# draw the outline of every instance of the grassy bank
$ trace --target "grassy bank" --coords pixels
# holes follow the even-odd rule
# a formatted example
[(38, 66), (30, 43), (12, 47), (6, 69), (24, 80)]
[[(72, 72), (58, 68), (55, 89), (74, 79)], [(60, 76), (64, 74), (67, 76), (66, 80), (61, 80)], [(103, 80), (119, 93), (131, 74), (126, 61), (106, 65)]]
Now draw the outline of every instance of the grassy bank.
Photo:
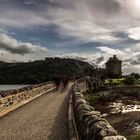
[(103, 84), (107, 86), (114, 85), (140, 85), (140, 80), (138, 79), (137, 79), (130, 77), (123, 78), (125, 77), (121, 78), (111, 79), (105, 79), (103, 82)]
[(130, 140), (140, 140), (140, 136), (138, 135), (133, 135), (135, 136), (131, 136), (127, 139)]

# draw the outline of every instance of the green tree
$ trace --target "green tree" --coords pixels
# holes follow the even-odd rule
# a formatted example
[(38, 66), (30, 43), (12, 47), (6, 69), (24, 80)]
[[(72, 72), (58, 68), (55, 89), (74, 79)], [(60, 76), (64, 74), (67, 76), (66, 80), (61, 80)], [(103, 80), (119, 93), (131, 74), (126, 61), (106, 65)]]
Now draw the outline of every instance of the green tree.
[(131, 76), (129, 76), (125, 78), (123, 82), (125, 83), (123, 84), (131, 85), (135, 84), (135, 78)]
[(140, 74), (136, 73), (131, 73), (130, 76), (136, 78), (134, 79), (139, 79), (140, 78)]

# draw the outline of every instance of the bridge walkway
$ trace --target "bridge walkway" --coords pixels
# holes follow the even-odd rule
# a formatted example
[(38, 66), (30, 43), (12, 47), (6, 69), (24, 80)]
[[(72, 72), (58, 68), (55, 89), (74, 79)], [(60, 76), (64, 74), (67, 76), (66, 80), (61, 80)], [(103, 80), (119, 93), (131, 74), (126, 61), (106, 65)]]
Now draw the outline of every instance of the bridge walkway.
[(8, 114), (1, 118), (0, 119), (0, 139), (3, 140), (68, 140), (68, 111), (69, 99), (70, 95), (68, 91), (69, 91), (70, 87), (64, 91), (61, 89), (58, 91), (47, 93), (40, 97), (21, 107)]

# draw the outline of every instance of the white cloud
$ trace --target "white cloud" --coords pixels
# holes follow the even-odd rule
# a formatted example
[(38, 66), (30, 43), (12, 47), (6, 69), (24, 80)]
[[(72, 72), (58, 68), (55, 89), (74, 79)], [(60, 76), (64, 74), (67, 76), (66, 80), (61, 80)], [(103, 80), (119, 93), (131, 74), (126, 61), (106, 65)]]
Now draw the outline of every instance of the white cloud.
[[(57, 27), (56, 30), (57, 33), (64, 38), (71, 37), (82, 44), (84, 42), (92, 42), (109, 43), (113, 45), (122, 42), (126, 39), (127, 44), (127, 37), (124, 38), (120, 35), (116, 35), (113, 33), (119, 32), (127, 33), (129, 38), (138, 41), (140, 40), (140, 4), (139, 0), (107, 0), (107, 2), (104, 0), (49, 0), (52, 3), (46, 4), (41, 1), (30, 0), (28, 1), (24, 1), (24, 6), (28, 6), (25, 9), (17, 6), (14, 6), (11, 1), (8, 8), (0, 4), (0, 32), (4, 27), (15, 28), (19, 28), (35, 30), (35, 27), (54, 25)], [(96, 52), (93, 52), (93, 54), (79, 53), (74, 53), (66, 57), (76, 57), (74, 58), (85, 60), (91, 63), (95, 63), (102, 66), (108, 58), (112, 55), (116, 54), (120, 59), (124, 60), (124, 72), (132, 71), (131, 67), (138, 71), (139, 66), (132, 63), (133, 61), (138, 62), (139, 60), (140, 44), (135, 44), (133, 45), (129, 46), (123, 46), (121, 49), (104, 46), (96, 47)], [(24, 54), (28, 55), (27, 59), (31, 59), (37, 57), (36, 53), (40, 52), (45, 52), (44, 48), (41, 48), (40, 46), (22, 42), (18, 41), (17, 40), (6, 35), (0, 35), (0, 43), (2, 43), (0, 50), (3, 54), (7, 53), (10, 58), (14, 57), (14, 59), (22, 59), (20, 54)], [(28, 8), (30, 7), (36, 6), (41, 7), (35, 10)], [(6, 58), (5, 55), (1, 55), (0, 58), (5, 57), (2, 59)], [(34, 53), (31, 55), (27, 52)], [(39, 53), (39, 57), (43, 56)], [(101, 59), (103, 55), (104, 59)], [(14, 53), (16, 55), (11, 55)]]
[(140, 27), (135, 27), (137, 28), (132, 28), (128, 29), (128, 33), (130, 38), (137, 40), (140, 40)]
[[(123, 41), (123, 37), (114, 35), (113, 32), (119, 32), (119, 31), (123, 32), (128, 33), (129, 29), (136, 27), (139, 28), (139, 25), (140, 21), (136, 18), (131, 16), (128, 12), (127, 4), (131, 4), (126, 0), (123, 1), (119, 0), (109, 0), (105, 4), (104, 0), (76, 0), (78, 1), (72, 0), (71, 1), (65, 0), (65, 2), (62, 0), (57, 1), (55, 0), (53, 1), (56, 5), (57, 4), (62, 6), (50, 7), (48, 8), (48, 12), (47, 12), (51, 20), (51, 22), (59, 27), (58, 31), (61, 36), (72, 37), (78, 40), (86, 42), (111, 42), (116, 43), (120, 41)], [(135, 8), (133, 8), (134, 13), (135, 12)], [(133, 39), (132, 35), (129, 36)]]
[(6, 8), (2, 5), (0, 7), (0, 25), (5, 26), (12, 27), (27, 28), (31, 29), (32, 28), (34, 29), (35, 26), (48, 26), (53, 24), (59, 27), (58, 31), (60, 35), (73, 37), (82, 41), (87, 41), (85, 42), (94, 41), (117, 41), (121, 40), (121, 38), (113, 36), (111, 33), (119, 29), (125, 28), (125, 29), (132, 26), (131, 23), (131, 19), (127, 14), (127, 18), (125, 18), (126, 15), (121, 8), (120, 4), (117, 0), (111, 1), (113, 0), (109, 0), (105, 4), (104, 0), (70, 0), (72, 1), (66, 0), (55, 0), (51, 1), (52, 5), (46, 4), (45, 2), (40, 4), (35, 1), (34, 2), (30, 0), (31, 1), (24, 1), (22, 2), (31, 5), (35, 3), (40, 6), (39, 12), (37, 9), (36, 11), (31, 9), (18, 8), (17, 6), (13, 6), (13, 5)]
[(131, 0), (133, 1), (129, 0), (124, 0), (124, 4), (123, 2), (124, 6), (130, 15), (134, 18), (140, 18), (140, 1), (138, 0)]
[(18, 41), (12, 37), (7, 35), (3, 33), (0, 33), (0, 50), (4, 50), (9, 52), (13, 54), (17, 54), (22, 55), (30, 53), (34, 53), (40, 51), (40, 52), (47, 51), (47, 48), (39, 46), (40, 45), (37, 45), (30, 43)]
[[(50, 8), (48, 12), (48, 13), (52, 20), (52, 23), (58, 26), (59, 28), (59, 34), (63, 36), (73, 37), (79, 40), (87, 42), (102, 41), (100, 42), (109, 41), (117, 41), (121, 40), (121, 38), (113, 36), (111, 33), (115, 30), (113, 29), (109, 29), (104, 25), (102, 25), (106, 22), (107, 23), (111, 21), (109, 20), (110, 19), (106, 20), (106, 16), (102, 18), (102, 21), (98, 21), (99, 17), (98, 19), (97, 15), (100, 14), (99, 16), (101, 16), (101, 14), (97, 8), (96, 7), (96, 11), (93, 11), (93, 9), (95, 9), (94, 3), (93, 2), (92, 4), (90, 0), (86, 1), (82, 0), (82, 1), (77, 0), (79, 1), (72, 1), (72, 4), (75, 5), (71, 8), (67, 8), (67, 6), (64, 8), (60, 7)], [(91, 7), (90, 2), (92, 5), (94, 7)]]
[(40, 11), (42, 12), (36, 11), (35, 11), (24, 9), (20, 9), (17, 7), (8, 7), (8, 9), (4, 7), (0, 6), (0, 25), (3, 27), (9, 27), (20, 28), (24, 28), (29, 29), (34, 28), (34, 27), (43, 25), (46, 26), (50, 24), (50, 21), (48, 19), (47, 14), (43, 14), (47, 12), (45, 11)]
[[(61, 36), (72, 37), (78, 40), (86, 42), (93, 42), (97, 41), (102, 42), (113, 42), (115, 43), (124, 39), (120, 37), (112, 35), (112, 32), (121, 31), (126, 31), (134, 27), (134, 26), (138, 27), (139, 20), (134, 18), (132, 23), (132, 18), (128, 12), (128, 7), (132, 7), (134, 12), (135, 12), (134, 6), (135, 8), (138, 0), (133, 0), (133, 2), (128, 2), (131, 0), (123, 0), (125, 1), (117, 0), (108, 0), (108, 2), (104, 2), (104, 0), (70, 0), (72, 1), (66, 0), (55, 0), (48, 2), (41, 2), (34, 0), (33, 2), (32, 0), (26, 1), (24, 0), (22, 4), (31, 6), (31, 8), (20, 8), (18, 6), (12, 4), (12, 2), (9, 2), (8, 6), (2, 5), (0, 7), (0, 24), (1, 26), (21, 28), (35, 29), (36, 26), (44, 26), (55, 25), (58, 27), (58, 31)], [(32, 9), (33, 6), (38, 6), (38, 10)], [(134, 35), (130, 35), (130, 37), (135, 38)]]
[(15, 39), (14, 38), (3, 33), (0, 33), (0, 59), (3, 61), (8, 61), (10, 62), (14, 60), (15, 61), (25, 61), (34, 60), (40, 58), (45, 58), (41, 56), (44, 55), (47, 53), (47, 48), (34, 44), (26, 42), (22, 42)]
[(123, 67), (123, 73), (125, 74), (129, 74), (133, 72), (138, 73), (140, 73), (140, 67), (137, 65), (127, 65)]
[(104, 52), (109, 55), (117, 55), (122, 56), (127, 54), (122, 51), (118, 49), (113, 49), (105, 46), (101, 46), (99, 47), (95, 47), (98, 49), (102, 52)]
[[(95, 49), (100, 50), (96, 52), (86, 53), (76, 53), (66, 54), (59, 57), (61, 57), (72, 58), (88, 62), (94, 66), (101, 67), (105, 67), (105, 63), (111, 56), (116, 55), (117, 55), (118, 58), (122, 60), (123, 64), (122, 62), (123, 70), (123, 74), (128, 74), (134, 72), (140, 73), (140, 47), (138, 47), (140, 44), (136, 44), (138, 45), (131, 47), (133, 48), (125, 49), (113, 49), (106, 46), (101, 46)], [(139, 52), (138, 50), (139, 49)]]

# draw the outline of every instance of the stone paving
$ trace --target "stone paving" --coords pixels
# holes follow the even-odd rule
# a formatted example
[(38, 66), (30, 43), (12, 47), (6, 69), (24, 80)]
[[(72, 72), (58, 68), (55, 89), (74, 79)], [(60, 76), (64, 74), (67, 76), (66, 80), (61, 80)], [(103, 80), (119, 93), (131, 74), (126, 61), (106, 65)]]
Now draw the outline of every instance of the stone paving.
[(44, 95), (21, 107), (1, 118), (0, 119), (0, 139), (3, 140), (67, 140), (68, 138), (68, 109), (69, 97), (68, 90), (64, 91), (60, 90), (59, 92), (55, 92), (44, 94)]

